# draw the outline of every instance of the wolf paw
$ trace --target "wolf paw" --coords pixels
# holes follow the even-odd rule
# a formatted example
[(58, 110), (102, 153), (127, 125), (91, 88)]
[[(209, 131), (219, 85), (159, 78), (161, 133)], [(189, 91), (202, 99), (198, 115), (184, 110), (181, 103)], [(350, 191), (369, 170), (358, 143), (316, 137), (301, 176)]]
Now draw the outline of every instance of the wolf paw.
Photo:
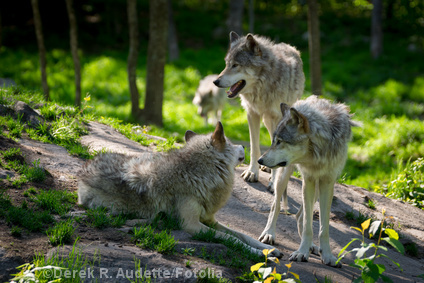
[(337, 258), (331, 254), (327, 255), (321, 255), (321, 261), (326, 265), (334, 267), (341, 268), (342, 266), (340, 262), (336, 264)]
[(309, 255), (310, 254), (306, 254), (299, 251), (296, 251), (292, 253), (289, 258), (289, 261), (306, 262), (308, 261)]
[(262, 165), (261, 164), (260, 169), (263, 171), (269, 173), (271, 173), (271, 169), (269, 167)]
[(260, 242), (272, 245), (275, 243), (275, 236), (271, 233), (264, 231), (258, 239)]
[(244, 171), (241, 175), (241, 176), (245, 181), (250, 182), (258, 182), (258, 174), (253, 172), (248, 169)]

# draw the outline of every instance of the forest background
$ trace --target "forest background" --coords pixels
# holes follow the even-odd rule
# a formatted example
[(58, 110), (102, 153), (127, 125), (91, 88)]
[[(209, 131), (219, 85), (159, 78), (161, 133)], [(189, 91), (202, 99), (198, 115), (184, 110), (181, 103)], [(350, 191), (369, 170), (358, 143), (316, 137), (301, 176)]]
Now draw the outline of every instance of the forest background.
[[(243, 34), (250, 32), (266, 36), (277, 42), (284, 42), (297, 47), (301, 52), (306, 78), (305, 97), (315, 93), (332, 100), (347, 103), (355, 115), (354, 119), (364, 123), (363, 128), (355, 128), (349, 150), (349, 158), (340, 182), (359, 186), (410, 202), (420, 207), (424, 205), (424, 149), (424, 0), (406, 0), (368, 1), (364, 0), (282, 1), (156, 0), (106, 0), (26, 1), (0, 1), (0, 77), (14, 79), (20, 92), (41, 92), (49, 99), (61, 105), (78, 105), (88, 95), (90, 110), (103, 122), (120, 120), (124, 123), (145, 126), (149, 133), (182, 142), (184, 132), (188, 129), (201, 133), (213, 131), (213, 125), (205, 126), (202, 118), (196, 114), (196, 107), (191, 102), (200, 79), (208, 74), (219, 73), (224, 67), (224, 57), (228, 47), (228, 34), (231, 29)], [(246, 115), (238, 101), (227, 101), (222, 118), (226, 133), (233, 141), (249, 141)], [(261, 128), (261, 144), (267, 146), (271, 143), (266, 128)], [(321, 75), (313, 82), (317, 64)], [(318, 39), (319, 46), (310, 46), (313, 38)], [(80, 84), (76, 77), (79, 68)], [(45, 48), (45, 61), (42, 53)]]

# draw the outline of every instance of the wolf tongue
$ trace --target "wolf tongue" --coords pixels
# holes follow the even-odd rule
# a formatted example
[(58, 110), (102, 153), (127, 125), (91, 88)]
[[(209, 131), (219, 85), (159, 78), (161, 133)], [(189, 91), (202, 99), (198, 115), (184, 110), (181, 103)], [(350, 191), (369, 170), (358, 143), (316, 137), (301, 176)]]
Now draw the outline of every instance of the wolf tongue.
[(229, 90), (229, 92), (233, 93), (238, 88), (242, 81), (238, 81), (238, 82), (231, 86)]

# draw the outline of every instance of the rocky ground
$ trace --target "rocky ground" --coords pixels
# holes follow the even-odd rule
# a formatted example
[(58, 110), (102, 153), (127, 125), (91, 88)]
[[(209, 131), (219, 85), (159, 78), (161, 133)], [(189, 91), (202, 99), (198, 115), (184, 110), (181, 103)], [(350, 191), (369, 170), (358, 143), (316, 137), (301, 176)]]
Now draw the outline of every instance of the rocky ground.
[[(198, 257), (201, 249), (205, 249), (210, 253), (227, 249), (223, 245), (195, 241), (184, 231), (173, 231), (173, 235), (178, 241), (176, 251), (189, 247), (196, 249), (192, 256), (179, 253), (172, 255), (163, 255), (150, 250), (143, 250), (132, 243), (127, 232), (137, 221), (130, 219), (123, 228), (108, 228), (101, 230), (82, 224), (78, 225), (76, 233), (80, 238), (78, 246), (83, 254), (89, 258), (100, 255), (100, 261), (93, 266), (92, 275), (100, 282), (129, 282), (121, 272), (134, 270), (134, 258), (140, 259), (140, 266), (158, 274), (157, 282), (195, 282), (194, 273), (207, 267), (211, 268), (217, 274), (232, 280), (241, 275), (241, 271), (211, 263)], [(414, 243), (418, 250), (418, 257), (401, 255), (390, 247), (385, 254), (400, 264), (402, 271), (389, 260), (384, 258), (379, 261), (387, 267), (384, 274), (396, 282), (423, 282), (419, 275), (424, 274), (423, 246), (424, 232), (424, 211), (401, 202), (393, 200), (357, 187), (336, 184), (330, 226), (330, 243), (335, 255), (353, 238), (362, 236), (350, 226), (359, 226), (345, 214), (352, 214), (356, 217), (360, 214), (380, 219), (382, 207), (386, 209), (389, 220), (400, 234), (402, 242), (406, 245)], [(31, 186), (48, 189), (76, 191), (78, 172), (85, 160), (69, 155), (64, 148), (23, 138), (18, 143), (0, 136), (0, 151), (14, 146), (22, 148), (27, 164), (36, 160), (52, 175), (42, 184), (28, 184), (19, 190), (7, 185), (7, 181), (0, 181), (0, 186), (6, 189), (12, 200), (19, 203), (22, 197), (22, 191)], [(261, 171), (259, 183), (247, 183), (239, 176), (246, 166), (236, 168), (234, 190), (232, 196), (225, 207), (217, 215), (217, 220), (234, 229), (256, 238), (260, 235), (265, 226), (273, 195), (266, 190), (269, 174)], [(12, 236), (6, 223), (0, 219), (0, 281), (7, 281), (21, 263), (30, 262), (35, 253), (52, 254), (56, 252), (66, 255), (73, 246), (65, 246), (58, 251), (50, 245), (44, 233), (23, 234), (20, 238)], [(278, 272), (285, 273), (289, 255), (298, 248), (300, 241), (296, 227), (295, 214), (301, 202), (301, 180), (292, 177), (289, 184), (289, 215), (279, 214), (275, 247), (284, 253), (280, 266), (276, 266)], [(343, 268), (334, 268), (323, 265), (318, 256), (311, 255), (309, 262), (293, 263), (290, 270), (300, 275), (301, 282), (325, 282), (330, 279), (334, 282), (350, 282), (359, 275), (358, 270), (348, 265), (353, 262), (353, 254), (343, 259)], [(82, 143), (89, 146), (94, 150), (107, 149), (111, 151), (132, 154), (151, 149), (129, 140), (110, 127), (93, 122), (88, 125), (89, 134), (82, 138)], [(82, 216), (84, 208), (75, 206), (72, 213)], [(367, 207), (368, 199), (373, 199), (376, 204), (375, 210)], [(315, 216), (314, 227), (315, 240), (318, 233), (318, 218)], [(14, 173), (6, 172), (0, 168), (0, 176)], [(191, 262), (190, 267), (186, 266), (187, 259)]]

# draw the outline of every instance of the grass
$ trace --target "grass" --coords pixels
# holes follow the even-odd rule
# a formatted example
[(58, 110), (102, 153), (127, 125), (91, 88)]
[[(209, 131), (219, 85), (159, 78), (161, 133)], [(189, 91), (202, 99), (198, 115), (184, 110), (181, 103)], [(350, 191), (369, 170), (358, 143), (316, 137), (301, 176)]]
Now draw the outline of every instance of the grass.
[(68, 220), (57, 223), (56, 225), (50, 228), (46, 231), (46, 233), (49, 239), (49, 242), (54, 246), (62, 245), (64, 244), (68, 244), (72, 242), (72, 238), (75, 231), (75, 228), (73, 227), (74, 221), (73, 219), (68, 219)]
[(44, 191), (46, 190), (42, 190), (30, 199), (38, 206), (38, 207), (47, 211), (51, 213), (56, 214), (63, 215), (70, 211), (72, 207), (76, 204), (77, 200), (77, 196), (76, 192), (72, 192), (52, 190)]
[(136, 245), (141, 247), (155, 250), (160, 253), (167, 254), (171, 254), (175, 253), (175, 246), (177, 242), (168, 230), (164, 230), (158, 233), (155, 232), (155, 228), (151, 225), (144, 225), (138, 228), (136, 226), (133, 231), (134, 235), (133, 235), (132, 239), (136, 244)]
[(32, 263), (27, 263), (18, 267), (19, 271), (12, 280), (16, 282), (38, 282), (43, 283), (54, 282), (75, 283), (84, 282), (88, 275), (87, 268), (92, 268), (96, 259), (90, 261), (82, 255), (81, 251), (76, 247), (77, 241), (75, 241), (70, 252), (66, 255), (60, 255), (60, 247), (54, 255), (46, 259), (42, 254), (36, 255)]
[(27, 202), (23, 202), (20, 206), (14, 206), (9, 197), (2, 192), (0, 195), (0, 217), (5, 219), (6, 223), (10, 225), (14, 225), (26, 229), (30, 232), (36, 232), (41, 231), (49, 224), (53, 223), (54, 221), (53, 217), (46, 211), (39, 211), (28, 208)]
[(103, 229), (109, 227), (120, 227), (125, 224), (126, 220), (130, 218), (132, 216), (121, 213), (121, 214), (116, 215), (112, 215), (109, 213), (107, 208), (103, 207), (97, 207), (99, 208), (92, 209), (88, 209), (86, 212), (86, 219), (87, 223), (93, 227), (100, 229)]

